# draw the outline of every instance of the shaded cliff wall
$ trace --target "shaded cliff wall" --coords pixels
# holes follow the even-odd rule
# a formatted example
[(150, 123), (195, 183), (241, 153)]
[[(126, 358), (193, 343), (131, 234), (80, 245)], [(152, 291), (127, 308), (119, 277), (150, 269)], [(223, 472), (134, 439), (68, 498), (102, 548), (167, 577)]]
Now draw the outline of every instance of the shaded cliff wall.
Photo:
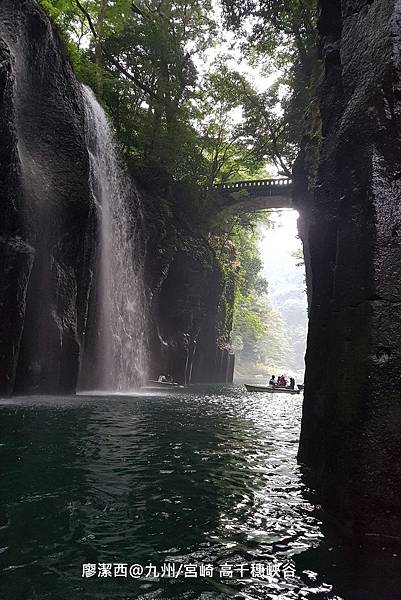
[(320, 0), (319, 28), (325, 73), (321, 91), (322, 143), (315, 195), (308, 212), (310, 253), (313, 284), (306, 364), (305, 397), (299, 458), (310, 468), (320, 488), (323, 505), (346, 533), (374, 538), (384, 536), (401, 539), (401, 392), (401, 119), (401, 2), (394, 0)]
[(1, 393), (36, 391), (74, 391), (78, 371), (80, 331), (84, 328), (90, 274), (86, 258), (91, 240), (88, 232), (91, 208), (88, 186), (88, 158), (84, 136), (84, 116), (80, 88), (72, 72), (58, 39), (43, 12), (30, 0), (2, 0), (0, 7), (0, 193), (1, 200), (0, 252), (0, 389)]
[(185, 192), (163, 176), (159, 177), (135, 170), (135, 180), (140, 185), (147, 251), (145, 268), (146, 284), (149, 292), (150, 378), (155, 379), (161, 374), (171, 374), (175, 381), (183, 383), (233, 382), (234, 358), (227, 345), (232, 326), (232, 311), (235, 282), (223, 272), (211, 246), (194, 224), (188, 198)]

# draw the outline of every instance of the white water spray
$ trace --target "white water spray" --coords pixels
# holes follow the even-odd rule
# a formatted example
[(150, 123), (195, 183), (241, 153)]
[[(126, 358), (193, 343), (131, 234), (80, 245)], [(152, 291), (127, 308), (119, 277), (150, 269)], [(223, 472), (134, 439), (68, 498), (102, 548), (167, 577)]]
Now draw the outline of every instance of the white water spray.
[[(87, 122), (87, 142), (90, 159), (90, 184), (98, 213), (99, 234), (96, 282), (95, 320), (96, 336), (90, 336), (92, 347), (88, 349), (91, 359), (92, 367), (83, 359), (81, 370), (88, 368), (95, 369), (96, 375), (93, 385), (99, 390), (115, 392), (127, 392), (143, 384), (146, 377), (147, 358), (146, 311), (144, 280), (144, 254), (140, 238), (138, 211), (140, 210), (138, 195), (123, 172), (118, 161), (113, 133), (105, 113), (91, 90), (84, 86), (83, 91)], [(83, 380), (88, 380), (84, 373)]]

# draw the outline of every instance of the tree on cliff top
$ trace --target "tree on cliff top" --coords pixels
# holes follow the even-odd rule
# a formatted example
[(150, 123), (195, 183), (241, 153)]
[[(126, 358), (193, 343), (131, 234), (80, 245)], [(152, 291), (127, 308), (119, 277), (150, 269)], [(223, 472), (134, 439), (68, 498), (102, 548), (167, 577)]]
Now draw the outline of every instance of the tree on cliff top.
[(283, 175), (291, 176), (292, 167), (299, 150), (302, 138), (312, 130), (316, 135), (314, 120), (317, 109), (316, 89), (319, 73), (316, 49), (316, 0), (221, 0), (227, 24), (237, 35), (241, 43), (243, 53), (247, 56), (251, 64), (258, 64), (260, 69), (269, 74), (280, 73), (268, 90), (262, 92), (247, 88), (246, 81), (242, 83), (244, 91), (244, 133), (256, 158), (264, 156), (272, 161)]
[(135, 3), (125, 0), (41, 0), (44, 6), (56, 20), (73, 49), (72, 54), (76, 70), (81, 79), (95, 90), (111, 116), (125, 157), (163, 169), (179, 180), (191, 178), (194, 165), (203, 165), (199, 136), (194, 127), (196, 116), (194, 112), (198, 81), (194, 58), (214, 43), (216, 24), (212, 17), (211, 0), (152, 0)]
[[(217, 22), (219, 5), (208, 0), (52, 0), (39, 0), (64, 33), (79, 77), (96, 91), (112, 118), (123, 153), (130, 160), (160, 168), (177, 180), (203, 185), (245, 177), (260, 169), (267, 162), (275, 165), (279, 173), (290, 176), (308, 115), (315, 107), (311, 101), (315, 63), (315, 0), (220, 0), (227, 26), (235, 30), (237, 37), (236, 47), (251, 65), (257, 65), (260, 73), (275, 75), (275, 81), (261, 91), (248, 75), (231, 66), (236, 59), (228, 45), (219, 46), (222, 38), (221, 23)], [(217, 56), (223, 46), (224, 54), (211, 65), (210, 56)], [(208, 73), (198, 73), (198, 65), (209, 66)]]

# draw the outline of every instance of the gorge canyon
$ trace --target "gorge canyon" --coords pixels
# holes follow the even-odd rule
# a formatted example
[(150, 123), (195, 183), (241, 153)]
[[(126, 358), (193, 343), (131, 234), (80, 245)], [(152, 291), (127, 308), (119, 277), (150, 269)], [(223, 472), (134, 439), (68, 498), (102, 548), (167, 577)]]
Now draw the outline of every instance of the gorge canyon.
[[(132, 169), (121, 175), (107, 118), (89, 89), (82, 87), (73, 72), (59, 36), (45, 14), (33, 0), (2, 0), (0, 7), (0, 183), (1, 205), (0, 238), (0, 391), (3, 395), (74, 393), (81, 388), (126, 391), (165, 372), (182, 384), (232, 381), (233, 357), (228, 345), (232, 322), (233, 282), (226, 278), (207, 239), (190, 223), (181, 207), (186, 192), (160, 174)], [(305, 155), (295, 174), (295, 203), (301, 214), (310, 306), (305, 389), (299, 460), (319, 493), (324, 510), (347, 536), (372, 540), (383, 539), (400, 541), (401, 445), (400, 387), (401, 341), (400, 289), (401, 255), (400, 175), (401, 171), (401, 3), (395, 0), (319, 0), (320, 55), (323, 70), (320, 89), (321, 140), (317, 164)], [(121, 288), (115, 278), (116, 270), (125, 277)], [(117, 249), (103, 245), (111, 237)], [(120, 310), (111, 316), (110, 302)]]

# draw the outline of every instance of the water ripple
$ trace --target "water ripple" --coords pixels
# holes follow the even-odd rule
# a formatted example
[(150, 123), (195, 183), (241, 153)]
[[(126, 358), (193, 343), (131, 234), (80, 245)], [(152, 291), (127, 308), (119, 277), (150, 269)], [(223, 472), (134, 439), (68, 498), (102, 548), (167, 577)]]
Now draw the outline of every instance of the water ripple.
[[(378, 596), (373, 578), (365, 578), (369, 564), (380, 564), (383, 570), (384, 557), (363, 555), (363, 567), (355, 568), (356, 556), (325, 538), (296, 461), (302, 398), (245, 393), (239, 388), (207, 387), (162, 394), (115, 397), (21, 398), (0, 401), (0, 453), (2, 481), (0, 491), (1, 570), (0, 596), (2, 600), (162, 599), (215, 600), (233, 598), (288, 600), (294, 598), (337, 600), (392, 598), (382, 581)], [(81, 579), (81, 563), (120, 562), (160, 565), (168, 561), (185, 564), (239, 565), (270, 562), (274, 560), (283, 563), (290, 561), (296, 569), (294, 577), (262, 579), (245, 572), (243, 577), (116, 579)], [(384, 568), (392, 583), (396, 582), (394, 562)], [(352, 580), (352, 572), (360, 574)]]

